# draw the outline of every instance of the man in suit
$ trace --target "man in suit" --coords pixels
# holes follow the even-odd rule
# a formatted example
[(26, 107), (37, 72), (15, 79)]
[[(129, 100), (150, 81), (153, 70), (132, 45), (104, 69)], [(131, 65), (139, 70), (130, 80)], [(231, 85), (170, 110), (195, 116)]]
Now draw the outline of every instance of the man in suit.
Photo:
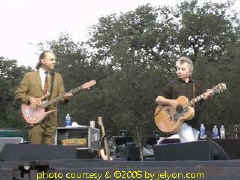
[[(39, 57), (39, 61), (37, 67), (37, 71), (25, 73), (23, 80), (20, 83), (20, 84), (16, 90), (15, 95), (16, 95), (16, 99), (21, 101), (21, 103), (28, 104), (34, 107), (40, 105), (44, 101), (53, 99), (58, 96), (63, 95), (63, 102), (67, 101), (72, 95), (72, 93), (65, 93), (63, 81), (62, 76), (58, 73), (54, 72), (56, 64), (56, 58), (55, 54), (49, 51), (43, 51)], [(37, 124), (28, 127), (28, 135), (29, 141), (33, 144), (54, 144), (54, 137), (56, 130), (57, 125), (57, 121), (56, 104), (52, 104), (45, 110), (50, 111), (48, 110), (54, 111), (46, 116), (44, 120)]]

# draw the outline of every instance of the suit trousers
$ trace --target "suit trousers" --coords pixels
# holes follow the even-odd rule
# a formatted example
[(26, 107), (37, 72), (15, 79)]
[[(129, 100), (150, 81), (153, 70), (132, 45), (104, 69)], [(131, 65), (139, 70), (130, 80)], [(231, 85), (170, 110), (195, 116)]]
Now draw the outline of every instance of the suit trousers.
[(41, 122), (40, 123), (28, 128), (28, 139), (31, 143), (32, 144), (54, 144), (54, 139), (56, 131), (57, 125), (57, 114), (56, 112), (52, 112)]

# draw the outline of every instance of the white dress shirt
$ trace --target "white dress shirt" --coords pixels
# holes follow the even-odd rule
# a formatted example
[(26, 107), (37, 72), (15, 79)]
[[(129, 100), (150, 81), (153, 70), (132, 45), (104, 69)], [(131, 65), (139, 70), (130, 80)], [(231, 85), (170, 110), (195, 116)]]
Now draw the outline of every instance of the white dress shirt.
[(44, 87), (46, 75), (48, 75), (48, 73), (44, 73), (47, 71), (42, 68), (39, 68), (40, 77), (41, 81), (42, 89), (44, 89)]

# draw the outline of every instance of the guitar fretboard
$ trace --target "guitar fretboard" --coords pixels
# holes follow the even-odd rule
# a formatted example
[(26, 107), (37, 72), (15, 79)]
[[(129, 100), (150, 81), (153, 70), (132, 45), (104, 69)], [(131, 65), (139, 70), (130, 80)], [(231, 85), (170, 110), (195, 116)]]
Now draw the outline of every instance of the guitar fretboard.
[(190, 106), (192, 106), (196, 103), (203, 99), (204, 98), (204, 94), (202, 94), (192, 99), (189, 103)]
[[(226, 84), (224, 83), (220, 83), (211, 89), (212, 93), (213, 96), (214, 94), (222, 92), (222, 91), (227, 89)], [(203, 99), (204, 97), (204, 95), (206, 92), (194, 98), (190, 101), (188, 105), (191, 106), (192, 106), (196, 103)]]
[[(42, 108), (46, 108), (48, 106), (52, 104), (54, 104), (60, 101), (63, 101), (64, 99), (64, 95), (60, 95), (62, 96), (59, 96), (49, 101), (42, 104), (41, 106)], [(69, 91), (69, 93), (75, 94), (84, 88), (81, 87), (83, 86), (80, 86), (76, 88)]]

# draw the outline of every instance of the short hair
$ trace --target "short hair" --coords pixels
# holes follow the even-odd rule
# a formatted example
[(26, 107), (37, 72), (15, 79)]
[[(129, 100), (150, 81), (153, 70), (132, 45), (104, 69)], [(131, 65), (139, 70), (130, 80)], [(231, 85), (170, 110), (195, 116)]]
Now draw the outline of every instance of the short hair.
[(193, 63), (191, 59), (187, 57), (183, 56), (179, 58), (176, 62), (176, 64), (180, 64), (181, 65), (185, 63), (187, 63), (189, 66), (190, 71), (192, 72), (193, 70)]
[(36, 69), (39, 69), (41, 65), (41, 59), (44, 59), (47, 53), (54, 53), (52, 51), (46, 50), (42, 52), (39, 57), (39, 60), (36, 66)]

